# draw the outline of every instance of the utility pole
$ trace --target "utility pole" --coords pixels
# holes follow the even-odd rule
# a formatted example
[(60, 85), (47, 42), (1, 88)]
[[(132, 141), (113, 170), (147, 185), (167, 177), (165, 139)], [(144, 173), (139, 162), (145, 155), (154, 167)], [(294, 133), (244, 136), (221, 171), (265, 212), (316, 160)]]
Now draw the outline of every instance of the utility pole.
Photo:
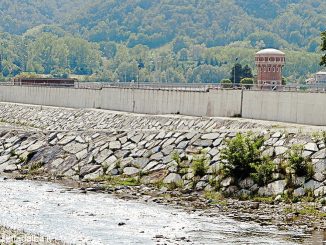
[(145, 67), (145, 66), (142, 60), (139, 60), (138, 63), (138, 79), (137, 77), (138, 81), (138, 89), (140, 85), (140, 70)]
[(233, 83), (233, 87), (235, 87), (236, 81), (236, 66), (238, 59), (238, 58), (237, 56), (235, 60), (234, 71), (234, 77), (233, 81), (234, 79)]

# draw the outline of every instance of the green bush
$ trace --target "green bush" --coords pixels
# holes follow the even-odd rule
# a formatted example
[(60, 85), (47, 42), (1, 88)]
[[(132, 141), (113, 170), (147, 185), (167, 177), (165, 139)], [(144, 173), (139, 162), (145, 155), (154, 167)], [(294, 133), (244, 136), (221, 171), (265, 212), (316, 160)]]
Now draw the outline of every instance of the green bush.
[(223, 79), (219, 82), (221, 83), (223, 88), (232, 88), (233, 86), (232, 81), (229, 79)]
[(224, 168), (226, 175), (234, 177), (240, 179), (248, 177), (251, 173), (256, 170), (252, 167), (256, 164), (261, 163), (261, 153), (260, 149), (264, 142), (264, 138), (259, 136), (255, 136), (250, 133), (245, 135), (238, 133), (234, 138), (226, 141), (226, 148), (222, 149), (221, 154), (221, 158), (224, 164)]
[(194, 155), (192, 162), (192, 167), (191, 165), (194, 175), (194, 176), (198, 176), (201, 177), (205, 176), (209, 167), (209, 159), (206, 154), (200, 154), (195, 156)]
[(250, 175), (257, 184), (261, 186), (268, 184), (268, 182), (272, 179), (272, 175), (275, 169), (275, 165), (272, 160), (268, 157), (263, 157), (260, 163), (255, 163), (251, 164), (251, 166), (256, 172), (250, 174)]
[(323, 131), (322, 134), (322, 140), (325, 145), (326, 145), (326, 131)]
[(289, 157), (288, 161), (291, 168), (297, 176), (302, 176), (311, 177), (314, 173), (313, 166), (310, 159), (306, 157), (303, 157), (303, 151), (304, 149), (302, 145), (293, 145), (289, 151), (288, 152)]
[(242, 78), (240, 82), (241, 84), (241, 85), (248, 89), (250, 89), (254, 83), (254, 79), (252, 78), (243, 78), (243, 80)]

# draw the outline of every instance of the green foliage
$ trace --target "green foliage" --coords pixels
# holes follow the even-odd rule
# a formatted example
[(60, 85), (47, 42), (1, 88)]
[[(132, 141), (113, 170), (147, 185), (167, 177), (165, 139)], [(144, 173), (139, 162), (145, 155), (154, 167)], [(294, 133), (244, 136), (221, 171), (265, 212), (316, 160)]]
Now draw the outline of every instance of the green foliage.
[(234, 138), (226, 141), (226, 148), (222, 149), (221, 154), (221, 158), (224, 164), (224, 167), (226, 174), (234, 177), (238, 179), (246, 178), (254, 171), (253, 166), (261, 162), (261, 155), (260, 148), (263, 144), (264, 140), (263, 137), (256, 136), (252, 134), (248, 134), (246, 135), (238, 133)]
[[(56, 77), (66, 77), (71, 74), (92, 75), (85, 80), (112, 82), (132, 81), (149, 82), (169, 82), (216, 83), (228, 76), (237, 57), (239, 62), (247, 71), (249, 75), (236, 75), (236, 84), (243, 78), (252, 77), (250, 70), (255, 67), (253, 56), (258, 49), (269, 47), (286, 49), (287, 63), (284, 69), (284, 75), (289, 81), (304, 82), (308, 75), (320, 70), (320, 32), (325, 31), (324, 15), (326, 8), (322, 0), (313, 0), (301, 1), (295, 0), (277, 1), (269, 0), (265, 3), (255, 0), (215, 1), (213, 5), (210, 1), (159, 1), (137, 0), (115, 1), (95, 0), (90, 2), (85, 0), (49, 0), (28, 2), (20, 0), (0, 0), (0, 80), (13, 77), (23, 72), (30, 72), (50, 74)], [(138, 70), (138, 61), (144, 62), (144, 69)]]
[[(233, 66), (231, 73), (229, 74), (231, 75), (230, 80), (234, 82), (235, 84), (239, 84), (240, 83), (242, 79), (253, 78), (252, 72), (250, 67), (247, 65), (246, 64), (243, 68), (241, 64), (237, 63)], [(253, 81), (252, 82), (253, 84)]]
[(325, 145), (326, 145), (326, 131), (322, 131), (322, 140)]
[[(322, 51), (326, 52), (326, 31), (325, 31), (321, 33), (322, 42), (321, 49)], [(321, 66), (325, 66), (326, 68), (326, 55), (325, 53), (322, 57), (322, 59), (320, 63)]]
[(227, 204), (227, 202), (224, 197), (220, 192), (206, 191), (204, 192), (204, 196), (207, 200), (208, 199), (212, 201), (211, 204), (215, 204), (223, 206), (226, 206)]
[(87, 179), (87, 181), (92, 182), (105, 182), (105, 185), (108, 186), (139, 186), (140, 184), (139, 178), (137, 177), (133, 177), (115, 176), (102, 175), (95, 178), (89, 179)]
[(232, 88), (232, 81), (229, 79), (223, 79), (219, 82), (222, 84), (223, 88)]
[(254, 84), (254, 79), (252, 78), (244, 78), (240, 80), (241, 85), (242, 85), (249, 89), (250, 88), (253, 86), (250, 86)]
[(29, 166), (29, 170), (28, 174), (33, 175), (35, 175), (39, 173), (41, 168), (43, 167), (44, 163), (40, 162), (37, 162), (33, 163), (33, 164)]
[(164, 184), (164, 187), (165, 185), (168, 189), (169, 190), (182, 189), (184, 186), (184, 184), (182, 180), (181, 181), (173, 182), (168, 184)]
[(267, 157), (263, 157), (261, 161), (262, 162), (258, 162), (251, 164), (251, 167), (256, 171), (250, 174), (250, 175), (257, 184), (261, 186), (268, 184), (268, 182), (272, 180), (272, 174), (274, 173), (275, 169), (275, 165), (271, 159)]
[(198, 154), (200, 155), (195, 155), (193, 158), (191, 167), (194, 174), (194, 176), (202, 177), (206, 174), (209, 167), (209, 159), (207, 155), (205, 154)]
[(0, 31), (9, 32), (15, 34), (35, 34), (44, 31), (59, 35), (67, 31), (92, 41), (99, 42), (110, 40), (117, 43), (126, 42), (130, 48), (140, 44), (146, 45), (151, 48), (161, 47), (173, 41), (173, 51), (177, 52), (188, 45), (189, 40), (194, 43), (203, 43), (207, 46), (222, 46), (240, 40), (249, 40), (253, 46), (258, 44), (262, 47), (308, 47), (312, 39), (325, 29), (324, 14), (326, 10), (323, 0), (308, 0), (304, 1), (292, 0), (277, 1), (269, 0), (264, 2), (257, 0), (248, 1), (244, 0), (229, 1), (225, 0), (212, 2), (182, 1), (177, 2), (172, 0), (160, 1), (136, 0), (117, 1), (95, 0), (90, 2), (83, 0), (51, 0), (37, 1), (32, 3), (20, 0), (1, 0), (0, 25)]
[(289, 165), (297, 176), (304, 176), (311, 177), (314, 173), (313, 165), (311, 164), (311, 160), (302, 156), (303, 152), (304, 149), (302, 145), (293, 145), (289, 151), (288, 152), (289, 157), (288, 158)]
[(185, 169), (182, 163), (182, 160), (178, 151), (173, 151), (172, 154), (172, 158), (171, 156), (172, 160), (174, 160), (176, 162), (177, 166), (177, 172), (180, 172), (187, 171), (186, 167)]
[(275, 197), (274, 196), (266, 197), (265, 197), (256, 196), (252, 198), (252, 201), (264, 203), (273, 204), (274, 202)]
[(181, 164), (181, 160), (179, 152), (175, 151), (172, 153), (172, 160), (174, 160), (179, 166)]

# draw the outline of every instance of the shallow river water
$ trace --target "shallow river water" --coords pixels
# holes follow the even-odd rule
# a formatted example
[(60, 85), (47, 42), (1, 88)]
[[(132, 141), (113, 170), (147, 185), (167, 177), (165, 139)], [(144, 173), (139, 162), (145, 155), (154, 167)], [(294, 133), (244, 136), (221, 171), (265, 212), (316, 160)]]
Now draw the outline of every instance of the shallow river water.
[[(287, 232), (278, 230), (274, 227), (262, 227), (254, 223), (241, 222), (221, 216), (212, 217), (202, 216), (197, 212), (190, 214), (182, 210), (155, 204), (147, 204), (136, 201), (124, 201), (107, 194), (83, 194), (76, 191), (68, 191), (63, 187), (55, 184), (39, 182), (6, 180), (0, 180), (0, 204), (1, 208), (0, 217), (0, 225), (5, 225), (17, 229), (39, 234), (74, 244), (199, 244), (301, 244), (291, 238), (300, 236), (300, 231)], [(126, 224), (119, 227), (120, 221)], [(308, 239), (306, 244), (312, 244)]]

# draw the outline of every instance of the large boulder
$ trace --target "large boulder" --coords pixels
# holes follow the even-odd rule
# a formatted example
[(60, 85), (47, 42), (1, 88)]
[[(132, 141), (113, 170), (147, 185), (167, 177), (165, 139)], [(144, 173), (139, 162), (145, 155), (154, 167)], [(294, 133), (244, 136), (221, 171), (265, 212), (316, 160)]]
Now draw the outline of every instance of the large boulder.
[(326, 157), (326, 149), (323, 149), (317, 152), (310, 157), (313, 159), (325, 159)]
[(316, 143), (307, 143), (304, 147), (304, 149), (308, 151), (317, 152), (318, 151), (318, 147)]
[(242, 180), (239, 182), (239, 186), (243, 189), (247, 189), (251, 188), (254, 184), (254, 180), (252, 178), (248, 177), (249, 178), (246, 178)]
[(140, 171), (140, 170), (134, 167), (127, 167), (123, 169), (123, 173), (126, 175), (130, 176), (138, 174)]
[(286, 181), (284, 180), (280, 180), (273, 182), (264, 187), (259, 188), (258, 193), (261, 196), (273, 196), (281, 194), (284, 192), (286, 185)]
[(63, 147), (64, 150), (69, 153), (74, 154), (78, 153), (87, 148), (88, 145), (87, 144), (83, 144), (74, 142), (68, 144)]
[(201, 136), (201, 139), (206, 140), (213, 140), (217, 139), (220, 135), (219, 133), (208, 133), (210, 134), (205, 134)]
[(314, 195), (317, 197), (321, 197), (326, 196), (326, 186), (322, 186), (314, 190)]
[(178, 174), (174, 173), (170, 173), (163, 181), (163, 183), (167, 184), (176, 183), (180, 183), (182, 180), (181, 176)]

